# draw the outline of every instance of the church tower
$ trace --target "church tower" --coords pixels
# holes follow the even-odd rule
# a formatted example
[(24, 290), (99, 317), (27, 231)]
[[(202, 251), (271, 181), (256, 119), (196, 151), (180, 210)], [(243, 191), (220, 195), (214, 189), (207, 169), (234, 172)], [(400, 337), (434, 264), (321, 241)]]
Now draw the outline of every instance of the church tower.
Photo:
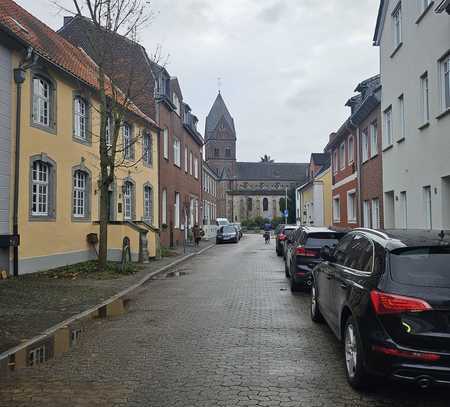
[(206, 119), (205, 138), (205, 158), (208, 165), (216, 171), (218, 175), (226, 179), (231, 179), (233, 175), (236, 161), (236, 133), (233, 119), (227, 108), (220, 92), (219, 92), (209, 113)]

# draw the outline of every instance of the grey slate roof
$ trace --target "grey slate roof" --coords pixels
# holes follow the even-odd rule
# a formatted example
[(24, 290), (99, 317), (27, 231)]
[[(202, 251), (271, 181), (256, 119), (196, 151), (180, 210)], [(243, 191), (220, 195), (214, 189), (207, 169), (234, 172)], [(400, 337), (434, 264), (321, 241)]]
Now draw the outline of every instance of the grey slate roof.
[(328, 153), (312, 153), (311, 155), (311, 159), (316, 165), (323, 166), (329, 165), (330, 161), (330, 154)]
[(245, 180), (249, 181), (254, 180), (262, 180), (294, 181), (302, 183), (306, 180), (309, 166), (309, 163), (278, 163), (256, 162), (236, 162), (236, 178), (239, 180)]
[(226, 121), (235, 134), (234, 118), (233, 119), (226, 106), (221, 94), (219, 93), (217, 96), (215, 101), (209, 113), (206, 118), (205, 136), (207, 139), (209, 134), (215, 130), (218, 124), (222, 117), (224, 117)]

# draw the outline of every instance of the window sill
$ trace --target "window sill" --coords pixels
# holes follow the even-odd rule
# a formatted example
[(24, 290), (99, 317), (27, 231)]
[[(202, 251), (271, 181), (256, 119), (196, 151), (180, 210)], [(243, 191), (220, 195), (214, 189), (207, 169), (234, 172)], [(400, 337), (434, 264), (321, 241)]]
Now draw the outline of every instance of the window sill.
[(56, 135), (57, 132), (56, 127), (52, 127), (43, 125), (32, 121), (30, 126), (51, 134)]
[(29, 217), (29, 221), (32, 222), (55, 222), (56, 220), (56, 218), (55, 217), (43, 216), (36, 216), (30, 215)]
[(422, 131), (423, 130), (430, 126), (430, 122), (427, 121), (427, 122), (418, 127), (418, 130)]
[(370, 160), (375, 159), (378, 155), (378, 153), (375, 154), (370, 157)]
[(385, 147), (384, 147), (382, 151), (385, 152), (393, 148), (393, 144), (391, 144), (389, 145)]
[(71, 220), (75, 223), (91, 223), (91, 218), (89, 217), (76, 217), (72, 216)]
[(415, 23), (417, 24), (421, 23), (420, 22), (433, 6), (434, 5), (434, 1), (431, 1), (430, 3), (424, 11), (420, 14)]
[(398, 145), (399, 144), (404, 142), (405, 141), (405, 137), (401, 137), (401, 138), (397, 140)]
[(450, 107), (449, 107), (437, 116), (436, 117), (437, 120), (441, 120), (443, 118), (448, 115), (450, 115)]
[(92, 144), (90, 140), (87, 140), (77, 137), (74, 135), (72, 138), (74, 142), (76, 142), (80, 144), (88, 146), (92, 146)]
[(392, 58), (396, 55), (403, 45), (403, 42), (400, 42), (395, 48), (393, 52), (391, 53), (390, 58)]

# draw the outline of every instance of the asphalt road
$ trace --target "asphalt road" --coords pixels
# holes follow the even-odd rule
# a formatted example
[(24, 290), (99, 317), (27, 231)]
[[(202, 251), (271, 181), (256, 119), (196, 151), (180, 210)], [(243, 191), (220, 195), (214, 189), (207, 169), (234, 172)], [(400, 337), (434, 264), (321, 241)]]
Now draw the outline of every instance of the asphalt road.
[(347, 384), (343, 368), (343, 353), (340, 345), (326, 325), (316, 325), (309, 321), (309, 294), (291, 295), (284, 274), (282, 260), (276, 256), (273, 242), (267, 247), (261, 236), (247, 236), (239, 244), (219, 245), (179, 267), (182, 275), (154, 280), (139, 290), (131, 301), (129, 311), (124, 317), (93, 322), (88, 334), (76, 348), (62, 357), (37, 368), (20, 371), (12, 380), (0, 384), (0, 406), (87, 406), (211, 407), (216, 406), (397, 406), (449, 406), (448, 389), (421, 391), (413, 387), (381, 382), (369, 393), (356, 393)]

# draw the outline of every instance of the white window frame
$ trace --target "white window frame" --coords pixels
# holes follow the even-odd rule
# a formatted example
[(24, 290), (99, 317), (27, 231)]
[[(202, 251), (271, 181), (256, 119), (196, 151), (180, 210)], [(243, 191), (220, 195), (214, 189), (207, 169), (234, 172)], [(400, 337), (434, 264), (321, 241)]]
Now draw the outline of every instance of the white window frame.
[(428, 72), (426, 72), (420, 77), (421, 93), (421, 124), (424, 125), (428, 123), (429, 123), (430, 118), (429, 87), (429, 81)]
[(199, 161), (197, 157), (195, 157), (194, 160), (194, 178), (197, 179), (198, 179), (198, 178), (199, 172), (198, 174), (199, 166), (198, 168)]
[(430, 185), (428, 186), (424, 186), (423, 189), (424, 214), (425, 223), (424, 225), (426, 229), (431, 230), (432, 230), (433, 225), (432, 210), (432, 198), (431, 187)]
[(393, 28), (393, 32), (394, 48), (395, 48), (399, 47), (403, 40), (402, 25), (402, 6), (400, 1), (399, 3), (394, 10), (392, 14)]
[(369, 200), (364, 200), (363, 205), (363, 226), (366, 228), (371, 228), (371, 201)]
[(193, 155), (192, 151), (190, 151), (189, 156), (189, 172), (192, 177), (193, 174)]
[(340, 222), (340, 214), (341, 210), (340, 205), (340, 196), (337, 196), (333, 197), (333, 222)]
[(52, 86), (50, 82), (44, 78), (40, 76), (33, 77), (33, 122), (42, 126), (51, 127), (51, 119), (52, 99)]
[(181, 108), (180, 99), (179, 99), (177, 94), (174, 91), (173, 96), (173, 102), (175, 106), (175, 110), (178, 115), (181, 116)]
[(181, 167), (181, 144), (180, 140), (176, 137), (174, 137), (173, 148), (174, 159), (174, 163), (177, 167)]
[(144, 219), (150, 221), (150, 225), (153, 221), (153, 191), (151, 187), (152, 186), (146, 185), (144, 187)]
[(84, 141), (88, 140), (87, 132), (88, 116), (88, 106), (86, 101), (80, 96), (76, 96), (74, 99), (74, 136), (78, 139)]
[(105, 135), (105, 136), (106, 147), (109, 149), (112, 147), (111, 132), (112, 134), (111, 118), (109, 115), (106, 120)]
[[(356, 223), (357, 221), (357, 207), (356, 194), (356, 190), (349, 190), (351, 191), (347, 191), (347, 217), (348, 223)], [(349, 205), (351, 201), (352, 205)]]
[(164, 128), (163, 131), (163, 157), (168, 160), (169, 158), (169, 132), (167, 128)]
[(145, 132), (143, 138), (143, 160), (146, 165), (152, 165), (152, 137), (150, 132)]
[(185, 173), (188, 173), (188, 148), (189, 147), (185, 146), (184, 153), (184, 169)]
[(352, 136), (351, 135), (348, 139), (348, 163), (350, 164), (354, 162), (354, 137)]
[(432, 0), (418, 0), (419, 6), (419, 13), (421, 14), (425, 12), (428, 8), (430, 5)]
[(179, 192), (175, 192), (174, 215), (174, 227), (178, 229), (180, 228), (180, 194)]
[(74, 218), (82, 218), (86, 217), (87, 190), (87, 183), (88, 177), (87, 173), (81, 170), (75, 170), (73, 177), (73, 193), (72, 210), (72, 214)]
[(167, 225), (167, 189), (163, 189), (162, 192), (162, 204), (161, 202), (162, 208), (162, 216), (161, 223)]
[(372, 228), (375, 229), (380, 229), (381, 225), (380, 214), (380, 201), (377, 197), (372, 200), (371, 210), (372, 214)]
[(39, 216), (45, 217), (49, 216), (50, 183), (50, 165), (40, 160), (33, 161), (32, 174), (32, 203), (31, 216), (41, 217)]
[(450, 109), (450, 53), (440, 60), (441, 80), (441, 87), (442, 97), (441, 95), (442, 111), (444, 112)]
[(369, 127), (370, 139), (370, 154), (371, 158), (375, 157), (378, 153), (378, 126), (376, 122), (372, 122)]
[(133, 214), (133, 185), (131, 182), (127, 181), (126, 180), (123, 195), (123, 206), (124, 220), (132, 220)]
[(125, 159), (130, 160), (133, 158), (132, 151), (132, 134), (131, 127), (128, 123), (124, 122), (122, 127), (123, 147), (123, 154)]
[(401, 228), (406, 229), (408, 228), (408, 214), (407, 195), (407, 191), (401, 191), (400, 194), (400, 203), (401, 217), (402, 223)]
[[(346, 165), (345, 146), (345, 141), (341, 143), (339, 147), (339, 169), (341, 170), (345, 169)], [(341, 155), (342, 153), (342, 157)]]
[(339, 166), (339, 158), (338, 149), (335, 149), (333, 152), (333, 173), (336, 174), (337, 174)]
[(405, 139), (406, 131), (405, 111), (405, 107), (404, 94), (403, 94), (398, 97), (399, 121), (400, 129), (398, 141)]
[(362, 152), (362, 156), (361, 158), (363, 163), (369, 160), (370, 155), (369, 154), (369, 135), (367, 129), (366, 129), (362, 131), (361, 137), (361, 141), (362, 147), (361, 145)]
[(386, 148), (392, 145), (393, 141), (393, 125), (392, 110), (392, 106), (390, 106), (384, 111), (383, 116), (384, 122), (383, 143), (383, 147)]

